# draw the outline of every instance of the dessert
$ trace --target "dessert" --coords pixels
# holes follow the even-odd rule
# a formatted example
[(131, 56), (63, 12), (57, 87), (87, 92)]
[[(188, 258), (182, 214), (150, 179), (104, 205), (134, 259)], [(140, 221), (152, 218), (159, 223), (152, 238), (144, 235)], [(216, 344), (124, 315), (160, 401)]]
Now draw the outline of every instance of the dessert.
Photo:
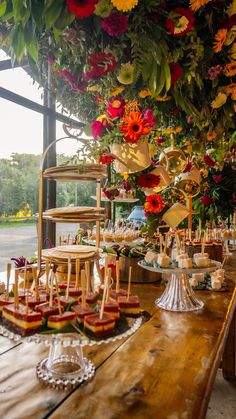
[(59, 308), (58, 306), (54, 304), (51, 307), (50, 304), (46, 302), (46, 303), (39, 304), (39, 305), (35, 307), (35, 309), (36, 311), (41, 313), (42, 317), (46, 319), (50, 316), (59, 314)]
[(20, 303), (17, 309), (14, 304), (3, 306), (3, 313), (2, 311), (3, 321), (6, 325), (20, 333), (23, 337), (34, 332), (39, 331), (42, 325), (42, 318), (41, 313), (37, 313), (29, 308), (27, 308)]
[(14, 297), (10, 297), (5, 294), (2, 294), (0, 297), (0, 316), (1, 316), (3, 308), (3, 307), (14, 303)]
[(39, 295), (39, 297), (38, 298), (34, 297), (29, 297), (27, 301), (27, 303), (30, 308), (34, 308), (37, 305), (42, 304), (40, 303), (45, 303), (47, 300), (47, 298), (45, 294), (43, 295)]
[(118, 297), (117, 301), (119, 305), (120, 309), (120, 311), (126, 314), (127, 315), (136, 315), (140, 313), (140, 305), (138, 296), (134, 295), (130, 295), (129, 297), (121, 296)]
[(68, 311), (61, 314), (56, 315), (52, 315), (48, 317), (48, 321), (47, 325), (49, 328), (56, 329), (60, 329), (65, 327), (71, 324), (76, 323), (76, 313), (75, 313), (71, 311)]
[(77, 316), (78, 322), (83, 325), (85, 316), (87, 316), (95, 313), (95, 310), (88, 305), (83, 306), (79, 304), (75, 305), (73, 305), (71, 309)]
[(110, 298), (115, 299), (113, 300), (118, 300), (116, 299), (120, 296), (127, 296), (128, 293), (127, 292), (125, 289), (120, 288), (117, 290), (110, 290)]
[(207, 257), (205, 256), (200, 256), (195, 258), (195, 264), (200, 268), (204, 268), (209, 267), (211, 262), (208, 256)]
[(60, 296), (55, 298), (55, 302), (58, 303), (58, 298), (60, 303), (64, 308), (66, 308), (77, 302), (76, 299), (70, 296), (67, 299), (67, 296), (63, 295), (64, 296)]
[(99, 293), (95, 292), (91, 292), (86, 294), (86, 304), (90, 305), (91, 306), (95, 306), (99, 296)]
[[(120, 310), (119, 305), (116, 301), (112, 300), (108, 300), (110, 301), (105, 302), (104, 307), (104, 313), (107, 314), (112, 315), (116, 320), (120, 318)], [(101, 305), (101, 301), (98, 301), (98, 306), (100, 309)]]
[(106, 335), (110, 333), (114, 330), (115, 324), (115, 318), (107, 314), (103, 315), (102, 319), (100, 319), (99, 314), (95, 313), (84, 318), (84, 327), (90, 331), (97, 336), (102, 336)]
[(157, 263), (158, 263), (160, 267), (165, 268), (167, 268), (169, 265), (170, 261), (170, 257), (164, 253), (160, 254), (159, 254), (157, 259)]
[(190, 258), (181, 258), (178, 260), (178, 264), (179, 268), (192, 268), (193, 264), (192, 263), (192, 259)]
[(145, 256), (144, 261), (145, 259), (145, 262), (152, 264), (156, 262), (157, 262), (158, 258), (158, 253), (153, 251), (148, 251)]

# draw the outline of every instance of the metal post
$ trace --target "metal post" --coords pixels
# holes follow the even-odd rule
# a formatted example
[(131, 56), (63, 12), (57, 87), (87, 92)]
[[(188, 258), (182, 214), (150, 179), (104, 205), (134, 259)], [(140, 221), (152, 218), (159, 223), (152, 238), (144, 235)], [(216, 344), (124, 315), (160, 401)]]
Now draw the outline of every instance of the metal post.
[[(49, 115), (44, 115), (44, 131), (43, 152), (56, 138), (56, 120)], [(44, 187), (44, 209), (55, 208), (56, 206), (56, 182), (51, 180), (46, 180)], [(53, 91), (53, 84), (51, 71), (50, 64), (48, 64), (48, 74), (47, 85), (44, 91), (44, 106), (48, 107), (50, 110), (55, 111), (55, 103), (56, 101), (55, 94)], [(43, 247), (48, 247), (48, 243), (56, 244), (56, 228), (55, 223), (44, 223), (43, 232)], [(44, 169), (56, 165), (56, 146), (52, 146), (48, 152)]]

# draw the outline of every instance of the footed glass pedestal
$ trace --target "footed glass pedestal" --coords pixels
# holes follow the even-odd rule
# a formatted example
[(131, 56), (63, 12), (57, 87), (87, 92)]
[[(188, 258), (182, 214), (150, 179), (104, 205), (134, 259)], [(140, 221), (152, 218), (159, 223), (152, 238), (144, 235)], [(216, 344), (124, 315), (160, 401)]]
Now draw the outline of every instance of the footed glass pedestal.
[(64, 339), (59, 340), (52, 337), (48, 357), (40, 361), (36, 368), (36, 373), (39, 380), (55, 388), (62, 389), (72, 388), (74, 387), (83, 381), (87, 380), (93, 376), (95, 372), (95, 368), (94, 364), (83, 356), (83, 350), (81, 345), (73, 346), (65, 346), (63, 340)]
[(220, 267), (222, 263), (215, 261), (211, 261), (211, 265), (207, 268), (189, 268), (183, 269), (172, 265), (168, 268), (154, 267), (146, 264), (144, 260), (137, 263), (143, 268), (155, 272), (161, 273), (170, 274), (171, 276), (162, 295), (154, 301), (156, 306), (166, 310), (180, 312), (187, 312), (201, 309), (204, 304), (199, 298), (197, 298), (192, 288), (189, 283), (187, 275), (194, 273), (208, 273), (213, 271)]

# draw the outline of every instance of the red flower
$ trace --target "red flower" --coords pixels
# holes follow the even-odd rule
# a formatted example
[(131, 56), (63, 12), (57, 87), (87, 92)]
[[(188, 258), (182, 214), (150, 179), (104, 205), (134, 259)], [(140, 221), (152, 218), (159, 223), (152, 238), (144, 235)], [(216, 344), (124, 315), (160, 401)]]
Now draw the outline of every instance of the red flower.
[(214, 181), (217, 183), (220, 183), (222, 181), (223, 175), (221, 174), (216, 175), (218, 174), (212, 176)]
[(177, 63), (170, 63), (170, 67), (171, 77), (171, 86), (175, 84), (179, 79), (182, 75), (183, 74), (183, 70), (181, 66)]
[(114, 159), (113, 157), (108, 154), (102, 153), (101, 152), (100, 157), (99, 159), (100, 163), (105, 164), (110, 164)]
[(67, 8), (69, 12), (74, 14), (76, 14), (74, 15), (80, 19), (82, 19), (91, 15), (92, 15), (95, 9), (96, 3), (97, 5), (98, 0), (67, 0)]
[(153, 195), (149, 195), (146, 199), (146, 201), (144, 204), (144, 210), (147, 214), (152, 213), (156, 214), (161, 212), (164, 207), (164, 204), (162, 200), (161, 195), (157, 194), (151, 194)]
[(178, 7), (171, 11), (166, 21), (166, 26), (170, 33), (175, 36), (179, 36), (179, 37), (183, 36), (188, 32), (192, 31), (194, 23), (194, 16), (191, 10), (179, 7)]
[(96, 52), (98, 53), (93, 53), (89, 55), (88, 59), (88, 63), (91, 67), (91, 70), (85, 72), (83, 77), (85, 81), (91, 80), (92, 79), (96, 79), (105, 75), (114, 70), (117, 64), (115, 58), (112, 53)]
[(120, 98), (113, 98), (108, 104), (108, 114), (111, 119), (118, 117), (122, 117), (124, 112), (125, 104), (125, 103), (124, 99)]
[(149, 173), (145, 174), (142, 174), (138, 176), (137, 181), (140, 187), (149, 188), (153, 188), (159, 185), (160, 181), (160, 176), (158, 175), (156, 175)]
[(203, 157), (205, 164), (206, 164), (210, 167), (214, 167), (216, 163), (215, 160), (214, 160), (208, 155), (204, 155)]
[(211, 205), (213, 201), (212, 197), (208, 195), (205, 195), (200, 198), (201, 203), (205, 206), (209, 206)]
[(190, 160), (190, 162), (188, 162), (184, 170), (183, 169), (183, 173), (185, 173), (190, 172), (191, 168), (192, 170), (193, 164)]
[(165, 138), (161, 137), (157, 138), (154, 140), (159, 144), (161, 144), (165, 142)]
[(128, 26), (128, 16), (123, 14), (121, 14), (111, 13), (108, 17), (104, 18), (101, 27), (111, 36), (119, 36), (121, 35), (127, 30)]

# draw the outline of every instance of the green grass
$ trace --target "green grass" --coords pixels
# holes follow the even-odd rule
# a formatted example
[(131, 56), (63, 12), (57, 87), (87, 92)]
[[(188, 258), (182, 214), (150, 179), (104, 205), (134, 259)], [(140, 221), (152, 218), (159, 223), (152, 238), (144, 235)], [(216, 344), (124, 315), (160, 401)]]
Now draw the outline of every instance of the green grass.
[(35, 225), (36, 223), (36, 221), (34, 220), (21, 220), (17, 221), (4, 221), (0, 222), (0, 229), (2, 228), (17, 227), (21, 227), (29, 225)]

